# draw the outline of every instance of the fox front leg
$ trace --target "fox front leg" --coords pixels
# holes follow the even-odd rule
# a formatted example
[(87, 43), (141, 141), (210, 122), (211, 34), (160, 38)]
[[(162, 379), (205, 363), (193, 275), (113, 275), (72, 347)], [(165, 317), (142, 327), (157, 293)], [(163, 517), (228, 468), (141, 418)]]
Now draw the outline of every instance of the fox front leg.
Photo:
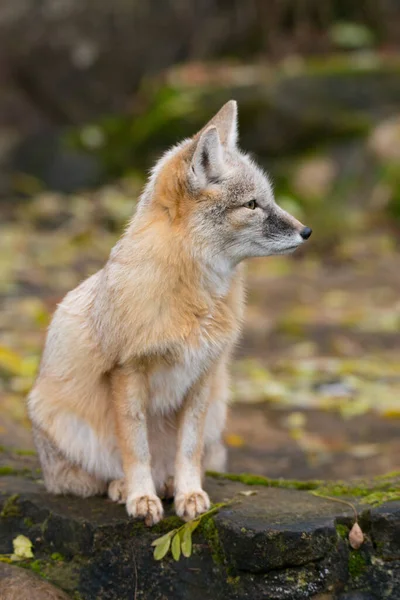
[(209, 509), (210, 501), (207, 493), (203, 491), (201, 482), (202, 476), (202, 457), (204, 441), (204, 430), (206, 417), (210, 399), (210, 391), (208, 378), (204, 377), (190, 390), (181, 411), (179, 423), (177, 452), (175, 470), (175, 507), (177, 515), (186, 520), (192, 520)]
[[(155, 524), (163, 518), (163, 510), (161, 501), (157, 496), (151, 472), (151, 458), (148, 439), (146, 410), (148, 401), (148, 388), (145, 375), (120, 368), (113, 376), (113, 392), (116, 414), (117, 431), (125, 476), (126, 507), (128, 514), (136, 518), (144, 519), (146, 525), (150, 526)], [(113, 487), (113, 481), (110, 485), (110, 491), (114, 492)]]

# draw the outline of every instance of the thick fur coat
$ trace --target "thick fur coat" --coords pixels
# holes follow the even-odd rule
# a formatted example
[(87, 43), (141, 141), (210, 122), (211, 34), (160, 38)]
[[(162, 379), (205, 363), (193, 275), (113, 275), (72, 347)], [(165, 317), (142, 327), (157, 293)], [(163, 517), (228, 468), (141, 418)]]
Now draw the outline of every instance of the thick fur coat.
[(243, 312), (242, 260), (250, 257), (291, 252), (312, 232), (276, 205), (268, 178), (237, 146), (237, 103), (229, 101), (200, 133), (171, 149), (156, 165), (125, 233), (113, 249), (105, 266), (67, 295), (59, 305), (50, 326), (38, 378), (29, 397), (28, 406), (47, 489), (54, 493), (69, 493), (85, 496), (107, 492), (114, 501), (125, 502), (129, 514), (143, 519), (150, 525), (159, 521), (164, 513), (160, 497), (174, 496), (177, 515), (190, 520), (209, 508), (209, 498), (202, 488), (203, 469), (224, 470), (226, 458), (222, 437), (226, 418), (228, 391), (227, 369), (232, 348), (238, 336)]

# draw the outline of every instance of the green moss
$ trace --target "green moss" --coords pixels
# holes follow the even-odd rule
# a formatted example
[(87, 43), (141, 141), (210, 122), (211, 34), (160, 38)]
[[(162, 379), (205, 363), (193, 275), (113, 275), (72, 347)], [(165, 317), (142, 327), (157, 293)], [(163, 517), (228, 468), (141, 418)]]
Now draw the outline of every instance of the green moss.
[(371, 481), (361, 482), (355, 485), (342, 482), (338, 482), (331, 484), (326, 484), (320, 487), (316, 490), (317, 494), (322, 496), (345, 497), (352, 497), (360, 499), (360, 503), (373, 506), (378, 506), (389, 501), (400, 500), (399, 484), (395, 483), (395, 478), (389, 477), (376, 479)]
[(51, 554), (51, 559), (55, 561), (64, 561), (65, 559), (62, 554), (61, 554), (57, 552)]
[(306, 572), (302, 570), (300, 570), (297, 574), (297, 585), (301, 588), (305, 588), (308, 584), (308, 580)]
[(324, 482), (317, 480), (305, 481), (301, 481), (286, 479), (272, 479), (257, 475), (246, 473), (240, 474), (220, 473), (211, 471), (207, 473), (208, 476), (219, 479), (224, 479), (234, 481), (238, 481), (246, 485), (259, 485), (267, 487), (272, 487), (288, 489), (307, 490), (317, 490)]
[(319, 480), (300, 481), (288, 479), (272, 479), (257, 475), (246, 473), (241, 474), (221, 473), (211, 471), (206, 474), (211, 477), (233, 481), (237, 481), (250, 486), (255, 485), (286, 489), (293, 489), (309, 491), (321, 496), (344, 497), (350, 497), (359, 498), (361, 503), (373, 506), (378, 506), (389, 501), (400, 500), (399, 483), (397, 480), (399, 477), (399, 472), (394, 472), (377, 477), (371, 480), (352, 483), (339, 481), (330, 483)]
[(367, 565), (365, 557), (358, 551), (351, 551), (349, 555), (348, 568), (349, 573), (352, 578), (357, 578), (361, 576)]
[(157, 524), (152, 527), (152, 532), (160, 534), (163, 534), (168, 532), (183, 525), (183, 520), (176, 516), (172, 515), (165, 518)]
[(231, 585), (236, 586), (240, 583), (240, 576), (232, 577), (234, 576), (228, 576), (226, 580), (227, 584)]
[(45, 561), (38, 559), (35, 560), (30, 562), (28, 566), (27, 564), (26, 567), (43, 577), (45, 577), (45, 575), (42, 569), (45, 564)]
[(19, 456), (36, 456), (36, 452), (34, 450), (26, 449), (16, 449), (11, 451), (13, 452), (13, 453)]
[(7, 555), (1, 555), (0, 553), (0, 563), (12, 564), (11, 563), (13, 562), (9, 556)]
[(377, 481), (382, 480), (386, 480), (391, 479), (400, 478), (400, 471), (394, 471), (381, 475), (379, 475), (374, 478)]
[(56, 585), (70, 592), (76, 590), (79, 585), (79, 566), (75, 560), (70, 562), (58, 561), (50, 561), (45, 564), (43, 568), (43, 576)]
[(225, 564), (225, 555), (222, 544), (221, 545), (217, 528), (213, 519), (209, 518), (201, 522), (200, 529), (209, 546), (214, 563), (219, 566)]
[(25, 476), (31, 476), (32, 474), (31, 470), (27, 468), (19, 469), (6, 465), (2, 466), (0, 466), (0, 476), (20, 475)]
[(14, 494), (9, 496), (3, 506), (3, 508), (0, 514), (0, 517), (6, 518), (11, 517), (17, 517), (21, 516), (21, 511), (17, 503), (19, 496), (18, 494)]
[(47, 517), (40, 525), (40, 529), (43, 535), (46, 531), (49, 519), (49, 517)]
[(5, 476), (14, 475), (18, 474), (18, 470), (9, 466), (0, 466), (0, 476)]
[(34, 524), (33, 520), (31, 518), (27, 517), (23, 520), (24, 524), (27, 528), (31, 528)]
[(340, 524), (336, 524), (335, 527), (337, 533), (339, 537), (343, 539), (347, 539), (348, 537), (349, 530), (347, 526)]
[(399, 490), (390, 490), (386, 491), (375, 491), (371, 493), (364, 497), (361, 501), (362, 504), (367, 504), (376, 507), (381, 505), (384, 503), (392, 501), (400, 501), (400, 494)]
[(54, 584), (70, 592), (74, 591), (78, 587), (79, 581), (79, 557), (75, 557), (73, 561), (65, 562), (61, 554), (57, 553), (53, 553), (50, 560), (43, 559), (27, 560), (18, 562), (18, 566), (32, 571), (45, 579), (50, 581)]

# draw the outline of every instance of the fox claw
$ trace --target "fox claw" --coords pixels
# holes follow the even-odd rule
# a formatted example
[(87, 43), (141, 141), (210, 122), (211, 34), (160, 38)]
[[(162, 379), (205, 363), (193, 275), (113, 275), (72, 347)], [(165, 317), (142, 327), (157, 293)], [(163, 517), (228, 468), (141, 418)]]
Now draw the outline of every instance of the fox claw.
[(163, 516), (163, 509), (162, 504), (159, 498), (152, 494), (147, 495), (129, 497), (126, 504), (128, 514), (135, 518), (144, 519), (146, 526), (151, 526), (159, 522)]
[(194, 519), (201, 514), (207, 511), (210, 507), (210, 501), (208, 495), (202, 490), (198, 490), (186, 494), (182, 493), (178, 493), (175, 497), (175, 506), (177, 515), (187, 521)]

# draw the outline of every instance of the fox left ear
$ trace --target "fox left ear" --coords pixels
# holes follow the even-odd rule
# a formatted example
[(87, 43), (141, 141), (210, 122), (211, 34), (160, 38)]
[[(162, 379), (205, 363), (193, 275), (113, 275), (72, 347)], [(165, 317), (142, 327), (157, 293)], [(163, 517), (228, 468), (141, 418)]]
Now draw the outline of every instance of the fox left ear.
[(222, 175), (224, 168), (223, 150), (218, 132), (216, 126), (210, 126), (200, 135), (190, 164), (191, 174), (195, 179), (196, 184), (204, 187), (216, 180)]
[(238, 114), (237, 103), (235, 100), (231, 100), (222, 106), (222, 107), (200, 132), (200, 135), (211, 126), (216, 126), (220, 139), (222, 145), (228, 148), (236, 146), (238, 135)]

